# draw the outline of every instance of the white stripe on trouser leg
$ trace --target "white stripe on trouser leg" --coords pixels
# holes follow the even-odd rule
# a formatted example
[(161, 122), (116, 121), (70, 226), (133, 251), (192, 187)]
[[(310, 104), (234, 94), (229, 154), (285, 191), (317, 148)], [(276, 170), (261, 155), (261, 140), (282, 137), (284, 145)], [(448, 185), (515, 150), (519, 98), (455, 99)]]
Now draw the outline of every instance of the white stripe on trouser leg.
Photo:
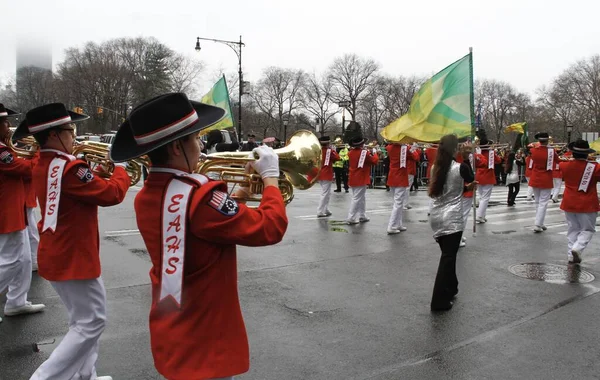
[(317, 212), (319, 214), (326, 214), (328, 210), (328, 206), (330, 198), (331, 189), (331, 185), (332, 185), (331, 181), (321, 180), (319, 182), (321, 189), (322, 190), (320, 200)]
[(473, 206), (473, 198), (469, 197), (463, 197), (462, 200), (462, 207), (464, 222), (463, 227), (463, 231), (467, 230), (467, 226), (468, 218), (472, 210)]
[(366, 186), (361, 186), (357, 187), (350, 187), (352, 198), (351, 202), (348, 216), (347, 221), (354, 222), (358, 221), (364, 212), (363, 207), (366, 190)]
[(551, 193), (552, 189), (547, 189), (535, 188), (533, 189), (535, 200), (536, 207), (536, 211), (535, 226), (543, 226), (545, 218), (547, 207), (551, 197)]
[(403, 208), (405, 196), (408, 192), (408, 188), (404, 187), (390, 187), (393, 194), (393, 201), (394, 201), (392, 210), (388, 224), (388, 230), (389, 230), (403, 226)]
[(27, 208), (26, 211), (28, 225), (27, 228), (28, 236), (30, 244), (31, 256), (32, 266), (37, 266), (37, 255), (39, 243), (39, 234), (35, 212), (35, 208)]
[(478, 190), (479, 202), (479, 206), (477, 209), (477, 218), (485, 218), (488, 205), (493, 189), (493, 185), (479, 185)]
[(98, 343), (100, 336), (104, 330), (106, 321), (106, 295), (103, 280), (99, 278), (90, 280), (78, 280), (51, 282), (51, 284), (61, 299), (67, 309), (69, 316), (69, 331), (47, 360), (34, 373), (30, 380), (55, 379), (71, 379), (75, 378), (88, 379), (95, 379), (95, 365), (98, 355)]
[(32, 273), (31, 275), (32, 268), (29, 241), (26, 229), (6, 234), (0, 234), (0, 294), (8, 288), (6, 296), (7, 300), (4, 308), (15, 308), (23, 306), (27, 301), (27, 296), (31, 283)]
[(414, 175), (409, 175), (408, 178), (408, 187), (409, 191), (407, 191), (404, 195), (403, 207), (409, 206), (410, 190), (414, 181)]
[(562, 179), (560, 178), (553, 178), (553, 188), (551, 194), (552, 199), (557, 200), (560, 192), (560, 190), (562, 183)]
[(595, 231), (595, 226), (597, 215), (597, 213), (577, 213), (565, 212), (566, 219), (568, 224), (568, 230), (567, 234), (569, 250), (574, 250), (580, 253), (585, 249), (591, 240)]

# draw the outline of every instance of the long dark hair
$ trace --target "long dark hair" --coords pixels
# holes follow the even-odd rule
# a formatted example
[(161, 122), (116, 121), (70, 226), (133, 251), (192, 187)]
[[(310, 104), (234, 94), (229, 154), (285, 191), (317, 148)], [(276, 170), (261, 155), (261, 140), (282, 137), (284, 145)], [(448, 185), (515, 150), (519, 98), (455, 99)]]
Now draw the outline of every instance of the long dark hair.
[(441, 138), (438, 148), (438, 151), (435, 159), (434, 166), (431, 171), (431, 181), (428, 192), (430, 197), (437, 197), (442, 195), (444, 186), (446, 182), (449, 170), (457, 151), (458, 143), (458, 139), (456, 135), (446, 135)]
[(512, 171), (513, 165), (515, 158), (515, 154), (514, 152), (510, 152), (505, 163), (505, 172), (506, 174), (510, 174)]

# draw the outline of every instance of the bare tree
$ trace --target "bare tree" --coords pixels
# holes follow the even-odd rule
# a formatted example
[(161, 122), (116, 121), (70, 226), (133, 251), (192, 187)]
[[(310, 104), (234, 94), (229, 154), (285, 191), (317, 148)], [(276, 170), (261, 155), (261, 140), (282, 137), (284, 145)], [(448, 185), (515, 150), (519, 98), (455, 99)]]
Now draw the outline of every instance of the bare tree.
[(19, 68), (17, 71), (16, 94), (16, 98), (18, 109), (27, 111), (32, 108), (37, 107), (50, 102), (55, 98), (54, 74), (49, 70), (32, 66)]
[(347, 54), (343, 56), (335, 59), (329, 70), (329, 74), (335, 86), (335, 93), (334, 100), (338, 102), (343, 100), (350, 101), (350, 105), (349, 112), (353, 121), (356, 121), (357, 111), (358, 105), (375, 81), (375, 75), (379, 69), (379, 65), (371, 59), (364, 59), (355, 54)]
[(361, 107), (358, 112), (358, 120), (363, 127), (365, 136), (372, 139), (377, 139), (379, 130), (385, 126), (384, 121), (387, 113), (386, 106), (386, 94), (389, 83), (389, 78), (383, 77), (377, 77), (373, 85), (370, 87), (368, 92), (362, 100)]
[(186, 57), (180, 54), (175, 54), (169, 58), (169, 66), (168, 73), (170, 85), (170, 91), (175, 92), (183, 92), (191, 98), (196, 98), (198, 94), (197, 82), (199, 77), (203, 70), (203, 64), (200, 62)]
[[(333, 118), (337, 112), (337, 107), (333, 102), (333, 82), (330, 76), (324, 75), (319, 77), (314, 73), (307, 77), (303, 89), (303, 94), (301, 102), (302, 106), (312, 118), (317, 120), (321, 128), (321, 135), (334, 128)], [(335, 105), (336, 110), (332, 110)]]

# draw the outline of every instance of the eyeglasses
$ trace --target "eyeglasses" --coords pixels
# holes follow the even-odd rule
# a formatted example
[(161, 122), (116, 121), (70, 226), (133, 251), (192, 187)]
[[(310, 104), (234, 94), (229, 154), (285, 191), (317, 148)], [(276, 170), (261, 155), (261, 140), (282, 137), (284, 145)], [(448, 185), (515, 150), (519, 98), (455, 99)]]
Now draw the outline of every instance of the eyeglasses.
[(72, 137), (76, 137), (76, 129), (74, 128), (58, 128), (62, 131), (69, 131), (72, 136)]

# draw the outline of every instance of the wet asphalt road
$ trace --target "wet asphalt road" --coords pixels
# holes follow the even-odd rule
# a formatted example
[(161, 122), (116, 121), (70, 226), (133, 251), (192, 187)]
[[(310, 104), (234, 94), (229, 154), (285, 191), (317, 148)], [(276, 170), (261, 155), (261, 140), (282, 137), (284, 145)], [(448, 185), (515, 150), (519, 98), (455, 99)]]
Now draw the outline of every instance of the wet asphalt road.
[[(290, 224), (284, 240), (276, 246), (261, 248), (240, 247), (238, 259), (240, 296), (251, 347), (251, 370), (238, 379), (546, 379), (600, 379), (598, 340), (600, 336), (600, 285), (597, 279), (584, 284), (536, 281), (515, 276), (508, 268), (520, 263), (550, 263), (566, 269), (566, 222), (557, 204), (551, 204), (546, 222), (548, 232), (533, 234), (534, 206), (519, 196), (516, 208), (505, 206), (506, 188), (495, 187), (486, 225), (479, 225), (476, 238), (469, 229), (467, 247), (460, 249), (457, 267), (460, 291), (453, 310), (439, 315), (429, 313), (429, 302), (440, 253), (427, 222), (427, 196), (422, 190), (410, 198), (413, 209), (404, 212), (408, 231), (390, 237), (385, 233), (391, 205), (391, 194), (377, 188), (367, 192), (368, 223), (350, 227), (339, 224), (346, 216), (351, 194), (333, 193), (330, 206), (333, 216), (324, 220), (315, 217), (319, 193), (318, 185), (307, 191), (297, 191), (295, 200), (287, 207)], [(141, 237), (137, 234), (132, 202), (137, 190), (132, 189), (123, 205), (100, 210), (101, 255), (108, 302), (109, 324), (101, 339), (98, 375), (112, 375), (115, 380), (161, 379), (153, 368), (147, 323), (150, 300), (149, 272), (150, 266)], [(48, 309), (39, 315), (7, 318), (0, 325), (0, 380), (27, 380), (57, 344), (40, 345), (41, 352), (34, 354), (31, 344), (61, 339), (67, 329), (67, 313), (49, 284), (35, 274), (29, 300), (46, 303)], [(581, 269), (600, 276), (600, 238), (595, 237), (586, 251)]]

